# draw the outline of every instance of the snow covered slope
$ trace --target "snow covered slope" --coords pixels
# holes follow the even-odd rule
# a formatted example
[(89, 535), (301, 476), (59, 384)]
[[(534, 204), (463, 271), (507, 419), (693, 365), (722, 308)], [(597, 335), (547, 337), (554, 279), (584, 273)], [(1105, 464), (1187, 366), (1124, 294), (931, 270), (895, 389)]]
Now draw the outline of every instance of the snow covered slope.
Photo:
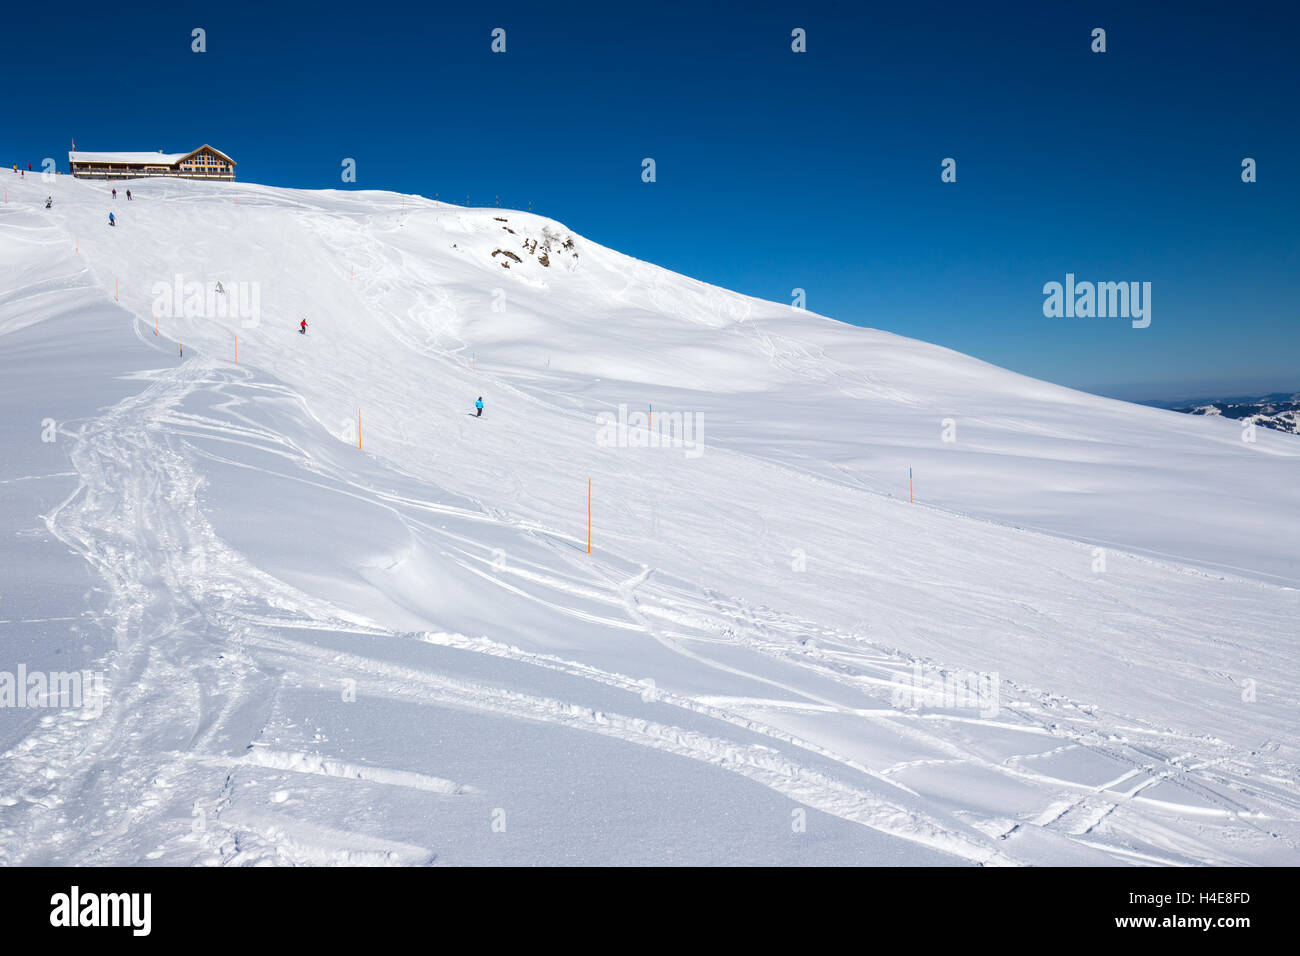
[[(1016, 375), (947, 350), (726, 292), (617, 254), (535, 214), (444, 206), (418, 197), (169, 181), (132, 182), (133, 201), (110, 201), (107, 184), (11, 177), (0, 213), (0, 484), (1, 672), (102, 671), (108, 689), (101, 708), (0, 708), (0, 863), (1293, 863), (1300, 861), (1296, 718), (1300, 605), (1300, 441), (1268, 431), (1245, 443), (1236, 424), (1104, 400)], [(649, 430), (690, 423), (685, 447), (642, 447)], [(189, 305), (186, 284), (220, 282), (226, 292)]]

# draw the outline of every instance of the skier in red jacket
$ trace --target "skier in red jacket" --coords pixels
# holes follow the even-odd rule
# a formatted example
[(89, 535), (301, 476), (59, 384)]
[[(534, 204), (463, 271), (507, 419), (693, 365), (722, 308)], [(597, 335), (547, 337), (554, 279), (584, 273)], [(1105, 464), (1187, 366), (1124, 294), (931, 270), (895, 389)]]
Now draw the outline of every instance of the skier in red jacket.
[(307, 329), (307, 322), (305, 318), (300, 322), (300, 334), (305, 334)]

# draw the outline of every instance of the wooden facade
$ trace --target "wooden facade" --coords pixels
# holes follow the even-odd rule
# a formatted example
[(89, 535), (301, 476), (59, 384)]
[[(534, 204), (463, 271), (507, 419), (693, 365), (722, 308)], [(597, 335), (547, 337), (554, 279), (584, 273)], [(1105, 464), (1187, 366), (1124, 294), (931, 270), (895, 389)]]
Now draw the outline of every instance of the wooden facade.
[(235, 160), (206, 144), (190, 152), (173, 154), (125, 152), (119, 153), (69, 152), (70, 173), (77, 178), (102, 179), (126, 179), (161, 176), (206, 180), (235, 180)]

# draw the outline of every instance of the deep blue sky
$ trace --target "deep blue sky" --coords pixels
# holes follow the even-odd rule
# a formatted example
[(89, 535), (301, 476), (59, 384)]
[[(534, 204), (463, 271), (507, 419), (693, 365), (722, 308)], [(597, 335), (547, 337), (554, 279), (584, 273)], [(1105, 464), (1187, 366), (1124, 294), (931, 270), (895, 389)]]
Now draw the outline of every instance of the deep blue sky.
[[(225, 4), (10, 4), (0, 42), (7, 86), (0, 126), (0, 160), (25, 164), (53, 155), (65, 171), (70, 137), (83, 150), (188, 149), (207, 141), (236, 158), (240, 180), (304, 187), (397, 189), (461, 202), (535, 208), (605, 245), (712, 283), (783, 303), (801, 286), (813, 311), (941, 344), (1037, 377), (1128, 398), (1300, 389), (1300, 75), (1295, 4), (983, 3), (562, 2), (423, 4), (233, 3)], [(1041, 286), (1068, 273), (1081, 279), (1152, 282), (1152, 326), (1136, 331), (1123, 319), (1047, 319)], [(1239, 165), (1246, 156), (1257, 159), (1259, 182), (1242, 184)], [(339, 179), (344, 156), (358, 160), (356, 187)], [(940, 183), (942, 158), (957, 159), (958, 182)], [(191, 28), (206, 28), (208, 52), (191, 53)], [(490, 53), (492, 28), (507, 29), (507, 53)], [(1094, 26), (1107, 29), (1107, 53), (1089, 51)], [(794, 27), (807, 29), (808, 53), (790, 52)], [(658, 182), (641, 182), (642, 158), (656, 159)]]

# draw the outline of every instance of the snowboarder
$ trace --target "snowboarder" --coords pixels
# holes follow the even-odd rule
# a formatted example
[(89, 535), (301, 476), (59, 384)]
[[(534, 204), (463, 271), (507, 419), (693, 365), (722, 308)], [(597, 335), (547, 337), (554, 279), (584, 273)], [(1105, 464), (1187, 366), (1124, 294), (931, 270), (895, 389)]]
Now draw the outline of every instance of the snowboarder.
[(477, 412), (476, 417), (481, 417), (483, 411), (484, 405), (481, 395), (475, 402), (475, 405)]
[(52, 206), (52, 197), (47, 197), (45, 208), (49, 210)]
[(115, 219), (114, 214), (110, 211), (109, 220), (109, 226), (115, 226)]
[(126, 191), (126, 197), (129, 202), (132, 198), (131, 193), (131, 192), (128, 188)]
[(300, 334), (306, 334), (307, 328), (307, 321), (304, 317), (300, 324)]
[(215, 287), (215, 291), (220, 294), (225, 294), (225, 291), (220, 281), (217, 281)]

